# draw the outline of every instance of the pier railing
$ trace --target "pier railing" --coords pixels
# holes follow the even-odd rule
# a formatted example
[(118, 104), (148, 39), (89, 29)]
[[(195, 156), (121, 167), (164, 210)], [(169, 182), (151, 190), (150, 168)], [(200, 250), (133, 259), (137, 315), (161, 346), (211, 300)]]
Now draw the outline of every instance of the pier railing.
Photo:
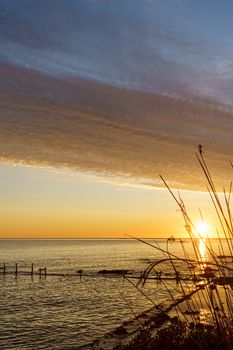
[(10, 265), (7, 266), (6, 263), (3, 263), (0, 267), (0, 274), (5, 275), (13, 275), (18, 276), (19, 274), (23, 275), (27, 275), (31, 276), (35, 275), (42, 276), (47, 276), (47, 267), (39, 267), (37, 272), (34, 268), (34, 263), (31, 263), (31, 269), (25, 270), (25, 268), (19, 268), (19, 264), (17, 263), (14, 264), (14, 266)]

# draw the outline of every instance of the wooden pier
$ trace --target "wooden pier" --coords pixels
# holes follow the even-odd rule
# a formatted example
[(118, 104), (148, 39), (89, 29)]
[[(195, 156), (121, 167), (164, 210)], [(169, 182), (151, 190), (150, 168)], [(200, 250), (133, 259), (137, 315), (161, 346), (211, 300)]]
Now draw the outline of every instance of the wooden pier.
[(11, 265), (7, 266), (4, 262), (2, 266), (0, 266), (0, 274), (5, 275), (16, 275), (14, 276), (23, 275), (27, 275), (31, 276), (35, 275), (42, 276), (47, 276), (47, 269), (46, 267), (40, 268), (36, 271), (34, 270), (34, 266), (33, 262), (31, 265), (31, 269), (29, 270), (20, 269), (18, 263), (14, 263), (16, 264), (13, 266)]
[[(49, 272), (46, 266), (44, 267), (40, 267), (36, 269), (34, 263), (31, 263), (27, 270), (25, 266), (21, 266), (17, 263), (14, 265), (8, 265), (4, 262), (0, 267), (0, 276), (12, 275), (16, 277), (20, 276), (39, 276), (40, 278), (53, 277), (77, 277), (81, 279), (83, 277), (95, 278), (99, 277), (106, 278), (116, 278), (137, 279), (137, 280), (142, 278), (142, 276), (133, 275), (129, 274), (125, 274), (103, 273), (99, 271), (95, 273), (85, 273), (80, 269), (75, 272), (66, 273), (62, 272)], [(154, 276), (147, 277), (148, 280), (152, 280), (163, 281), (167, 280), (172, 281), (193, 281), (194, 283), (199, 282), (204, 280), (201, 276), (192, 277), (186, 276), (183, 277), (175, 275), (173, 276), (164, 276), (166, 275), (161, 276), (161, 273)]]
[(36, 270), (34, 267), (34, 263), (31, 263), (31, 268), (27, 270), (26, 271), (25, 267), (20, 268), (20, 265), (16, 262), (14, 266), (10, 265), (9, 266), (4, 263), (0, 267), (0, 275), (15, 275), (16, 277), (20, 275), (29, 276), (34, 276), (45, 277), (49, 276), (72, 277), (80, 277), (83, 275), (83, 271), (79, 270), (75, 273), (66, 273), (52, 272), (48, 272), (47, 267), (40, 267)]
[[(34, 263), (31, 264), (31, 268), (28, 268), (28, 270), (26, 270), (26, 266), (22, 267), (17, 263), (14, 264), (16, 265), (6, 265), (6, 263), (3, 263), (0, 267), (0, 276), (14, 275), (16, 277), (21, 275), (24, 276), (34, 276), (45, 277), (49, 276), (60, 277), (80, 277), (84, 276), (83, 271), (81, 270), (77, 270), (79, 271), (71, 273), (53, 272), (48, 272), (48, 271), (47, 267), (40, 267), (36, 269), (34, 267)], [(93, 275), (89, 275), (85, 274), (90, 277)]]

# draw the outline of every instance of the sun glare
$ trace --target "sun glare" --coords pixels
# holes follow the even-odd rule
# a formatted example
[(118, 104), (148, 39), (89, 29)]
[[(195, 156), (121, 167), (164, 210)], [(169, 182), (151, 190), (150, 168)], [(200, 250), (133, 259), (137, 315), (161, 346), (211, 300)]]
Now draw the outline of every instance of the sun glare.
[(205, 222), (201, 221), (199, 222), (197, 222), (195, 226), (195, 228), (199, 237), (201, 238), (205, 238), (207, 235), (209, 231), (209, 227)]

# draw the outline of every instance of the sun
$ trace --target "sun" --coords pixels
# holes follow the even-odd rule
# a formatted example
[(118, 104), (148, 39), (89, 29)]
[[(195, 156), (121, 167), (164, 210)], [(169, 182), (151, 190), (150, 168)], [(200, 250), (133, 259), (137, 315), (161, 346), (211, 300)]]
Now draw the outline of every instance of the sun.
[(207, 235), (209, 231), (209, 225), (203, 221), (200, 221), (196, 223), (195, 228), (199, 237), (201, 238), (205, 238)]

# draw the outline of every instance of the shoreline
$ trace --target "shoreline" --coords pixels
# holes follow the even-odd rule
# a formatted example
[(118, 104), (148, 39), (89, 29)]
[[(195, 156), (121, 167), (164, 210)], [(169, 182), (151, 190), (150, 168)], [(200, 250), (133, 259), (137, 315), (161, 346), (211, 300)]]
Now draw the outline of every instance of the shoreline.
[(175, 297), (175, 301), (171, 299), (167, 299), (160, 304), (154, 306), (142, 312), (134, 318), (124, 321), (121, 325), (115, 328), (111, 331), (85, 345), (82, 345), (76, 348), (78, 349), (83, 350), (112, 350), (116, 347), (120, 345), (125, 345), (129, 343), (132, 339), (136, 337), (143, 328), (153, 324), (156, 328), (158, 330), (175, 317), (176, 318), (176, 313), (172, 310), (177, 306), (183, 303), (201, 290), (202, 290), (209, 284), (207, 283), (194, 290), (184, 295), (179, 294)]

